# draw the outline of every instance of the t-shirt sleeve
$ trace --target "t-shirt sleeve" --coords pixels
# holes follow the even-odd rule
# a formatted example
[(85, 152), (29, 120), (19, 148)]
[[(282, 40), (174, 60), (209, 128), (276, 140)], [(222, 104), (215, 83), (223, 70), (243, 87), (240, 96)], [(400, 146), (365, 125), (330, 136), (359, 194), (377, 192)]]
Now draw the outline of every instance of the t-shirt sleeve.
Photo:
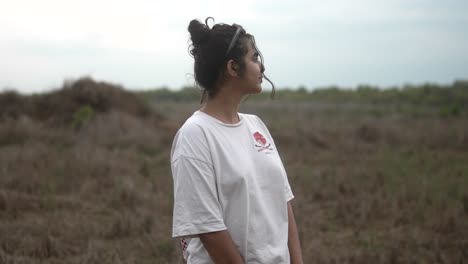
[(174, 201), (173, 224), (173, 237), (192, 236), (203, 233), (219, 231), (227, 229), (224, 223), (221, 208), (218, 199), (215, 179), (212, 165), (204, 161), (191, 157), (179, 156), (171, 165), (174, 182)]
[(292, 190), (290, 186), (286, 172), (280, 158), (281, 165), (284, 173), (284, 187), (286, 200), (287, 202), (291, 201), (294, 197)]

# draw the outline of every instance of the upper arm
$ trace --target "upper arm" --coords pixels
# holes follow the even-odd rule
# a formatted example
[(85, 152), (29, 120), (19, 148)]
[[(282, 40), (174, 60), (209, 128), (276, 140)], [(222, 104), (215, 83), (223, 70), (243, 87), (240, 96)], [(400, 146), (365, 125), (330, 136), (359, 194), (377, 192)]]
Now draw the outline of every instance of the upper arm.
[(215, 263), (232, 263), (239, 264), (244, 263), (242, 258), (229, 233), (227, 230), (223, 230), (223, 231), (200, 234), (199, 237), (210, 256)]

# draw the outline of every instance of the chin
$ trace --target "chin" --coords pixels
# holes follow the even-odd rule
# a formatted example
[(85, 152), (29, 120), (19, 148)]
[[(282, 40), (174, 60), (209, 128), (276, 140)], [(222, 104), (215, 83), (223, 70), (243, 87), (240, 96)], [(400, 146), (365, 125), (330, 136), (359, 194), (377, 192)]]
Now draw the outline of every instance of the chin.
[(260, 84), (259, 84), (255, 86), (251, 86), (247, 88), (243, 91), (246, 94), (257, 94), (261, 92), (262, 92), (262, 88)]
[(256, 94), (257, 94), (261, 92), (262, 91), (262, 87), (260, 85), (258, 86), (257, 86), (255, 90), (251, 93)]

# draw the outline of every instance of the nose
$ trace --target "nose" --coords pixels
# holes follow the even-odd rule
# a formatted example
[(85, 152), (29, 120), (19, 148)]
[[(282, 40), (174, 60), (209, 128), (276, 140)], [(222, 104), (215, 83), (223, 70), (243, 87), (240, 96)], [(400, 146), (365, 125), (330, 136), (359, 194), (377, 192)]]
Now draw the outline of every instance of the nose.
[(265, 64), (261, 63), (261, 68), (260, 68), (262, 75), (264, 73), (265, 69), (264, 65)]

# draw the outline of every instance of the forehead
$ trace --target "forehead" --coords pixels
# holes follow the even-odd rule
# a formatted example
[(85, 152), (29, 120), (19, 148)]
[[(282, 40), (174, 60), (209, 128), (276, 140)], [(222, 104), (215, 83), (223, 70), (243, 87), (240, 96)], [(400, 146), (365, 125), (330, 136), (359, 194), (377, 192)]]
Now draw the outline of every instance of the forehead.
[(253, 54), (257, 52), (257, 50), (253, 41), (249, 38), (244, 41), (246, 42), (244, 42), (247, 49), (247, 54), (250, 55), (248, 54)]

